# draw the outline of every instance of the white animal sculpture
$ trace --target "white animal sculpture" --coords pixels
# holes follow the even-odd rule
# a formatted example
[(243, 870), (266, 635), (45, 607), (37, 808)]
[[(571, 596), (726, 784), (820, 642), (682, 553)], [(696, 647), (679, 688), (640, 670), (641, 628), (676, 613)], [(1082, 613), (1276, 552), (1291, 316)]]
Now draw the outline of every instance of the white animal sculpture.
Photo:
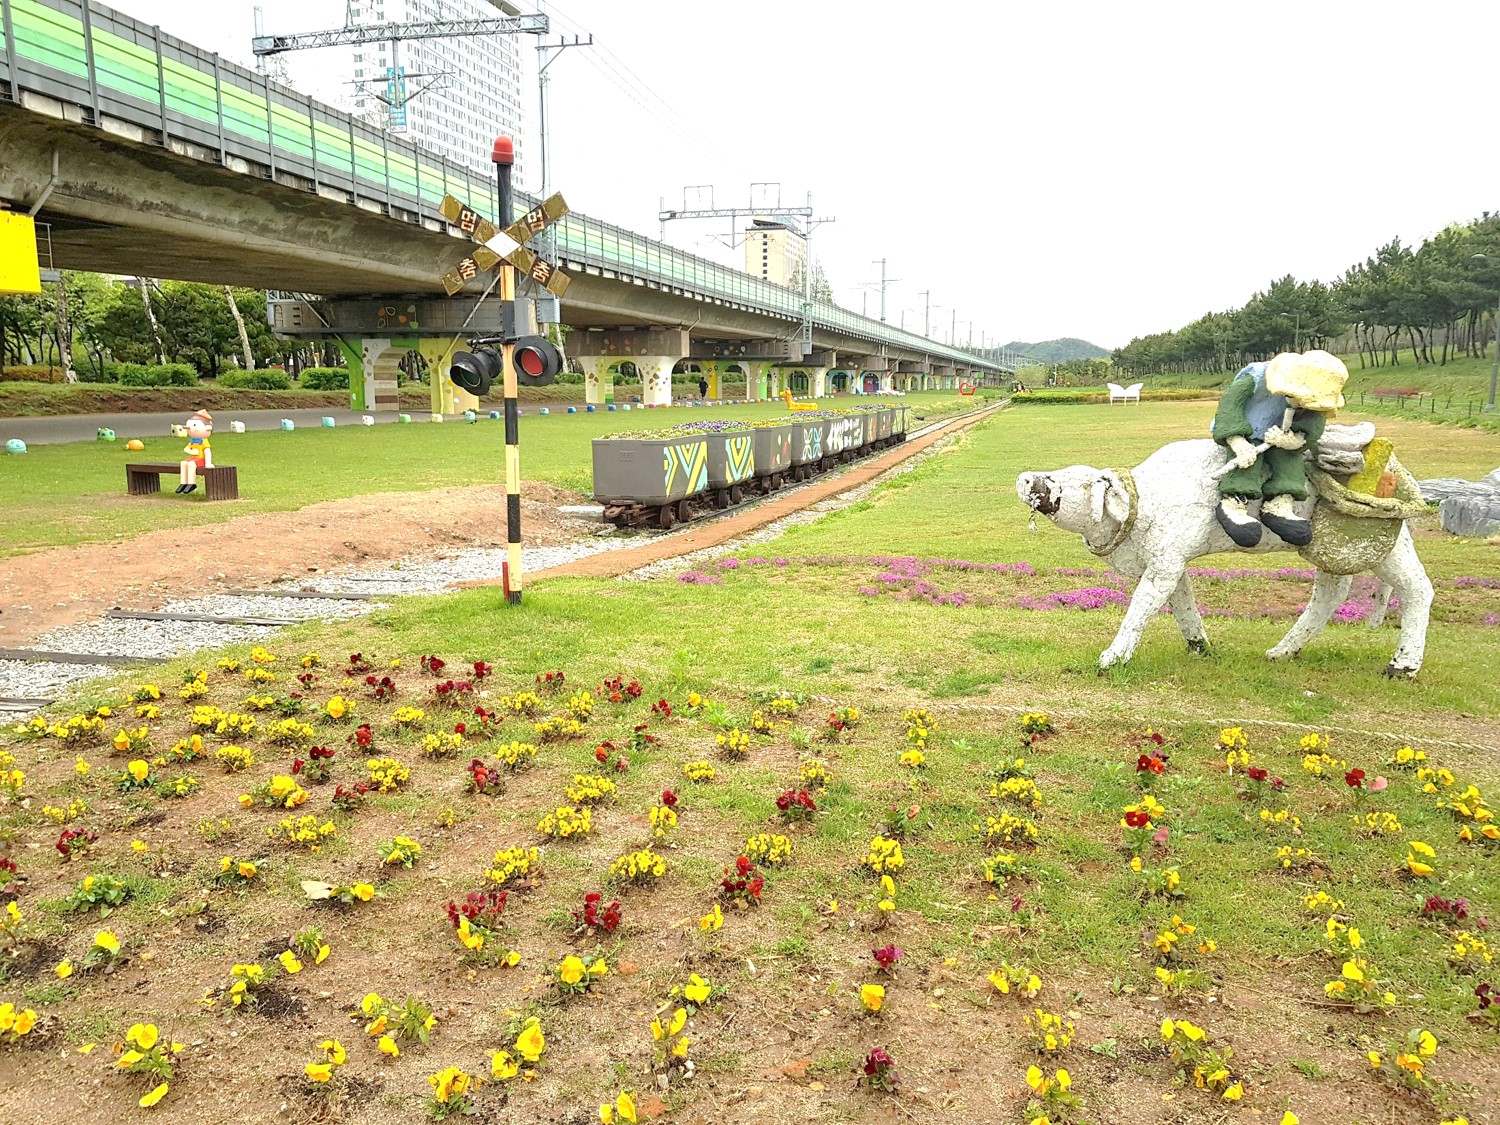
[[(1214, 518), (1218, 497), (1213, 474), (1225, 463), (1225, 451), (1210, 439), (1168, 443), (1127, 474), (1081, 465), (1048, 472), (1024, 472), (1017, 479), (1016, 492), (1024, 503), (1065, 530), (1080, 534), (1091, 552), (1107, 559), (1116, 572), (1139, 580), (1117, 635), (1098, 660), (1101, 669), (1130, 659), (1151, 619), (1167, 604), (1190, 649), (1207, 651), (1207, 639), (1186, 568), (1192, 560), (1211, 553), (1237, 550)], [(1385, 671), (1388, 676), (1415, 676), (1422, 665), (1433, 587), (1418, 557), (1408, 528), (1404, 524), (1393, 548), (1370, 568), (1382, 584), (1367, 624), (1379, 627), (1393, 589), (1400, 599), (1401, 627), (1397, 651)], [(1306, 609), (1268, 656), (1272, 661), (1295, 656), (1325, 625), (1347, 596), (1353, 577), (1318, 571)], [(1269, 532), (1253, 553), (1293, 549)], [(1311, 510), (1312, 498), (1298, 506), (1302, 515)]]

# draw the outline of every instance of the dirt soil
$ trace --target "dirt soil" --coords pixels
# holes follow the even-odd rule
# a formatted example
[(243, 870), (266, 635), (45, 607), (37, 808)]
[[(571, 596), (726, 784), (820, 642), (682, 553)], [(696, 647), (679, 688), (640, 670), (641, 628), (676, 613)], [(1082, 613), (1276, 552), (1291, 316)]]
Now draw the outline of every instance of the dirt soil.
[[(454, 548), (503, 546), (505, 493), (502, 485), (381, 494), (376, 503), (357, 497), (324, 502), (293, 511), (246, 516), (192, 531), (164, 530), (113, 542), (54, 548), (0, 561), (0, 647), (24, 647), (51, 629), (90, 620), (109, 608), (155, 609), (169, 599), (260, 587), (277, 580), (306, 578), (347, 564), (373, 562)], [(578, 494), (546, 484), (526, 482), (522, 490), (522, 517), (526, 547), (557, 546), (591, 537), (599, 525), (558, 512), (560, 505), (586, 502)], [(184, 547), (190, 544), (193, 562), (184, 562)]]

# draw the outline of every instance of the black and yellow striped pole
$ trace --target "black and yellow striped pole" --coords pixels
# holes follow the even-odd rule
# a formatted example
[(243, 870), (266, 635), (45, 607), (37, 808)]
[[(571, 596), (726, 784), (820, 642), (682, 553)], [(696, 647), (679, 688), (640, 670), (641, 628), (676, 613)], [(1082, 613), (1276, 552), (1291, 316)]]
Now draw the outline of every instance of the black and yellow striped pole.
[[(522, 569), (518, 414), (518, 388), (514, 358), (515, 346), (512, 332), (502, 346), (503, 397), (507, 532), (506, 593), (509, 604), (518, 605), (521, 601), (523, 580)], [(513, 206), (512, 174), (514, 159), (514, 146), (510, 137), (500, 136), (494, 143), (491, 157), (497, 168), (498, 222), (502, 229), (511, 225)], [(503, 258), (500, 263), (499, 295), (504, 307), (513, 308), (516, 297), (515, 268)]]

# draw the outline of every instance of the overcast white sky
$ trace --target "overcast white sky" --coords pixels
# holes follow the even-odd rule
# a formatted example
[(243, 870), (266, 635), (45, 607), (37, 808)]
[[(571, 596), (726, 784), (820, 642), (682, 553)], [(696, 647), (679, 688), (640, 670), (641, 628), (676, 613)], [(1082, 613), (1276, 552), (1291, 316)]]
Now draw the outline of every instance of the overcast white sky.
[[(877, 315), (881, 257), (888, 265), (887, 320), (921, 331), (925, 290), (931, 290), (933, 335), (946, 335), (956, 311), (959, 339), (997, 343), (1075, 335), (1108, 347), (1235, 305), (1285, 272), (1330, 280), (1394, 235), (1413, 241), (1500, 204), (1500, 2), (1199, 1), (1187, 3), (1097, 3), (930, 0), (916, 4), (773, 0), (750, 4), (680, 0), (571, 0), (546, 6), (556, 30), (593, 32), (597, 48), (565, 52), (552, 67), (553, 182), (575, 210), (654, 235), (660, 198), (680, 206), (685, 185), (714, 184), (718, 206), (748, 201), (751, 181), (780, 181), (784, 202), (801, 204), (810, 190), (817, 213), (837, 218), (814, 232), (814, 247), (842, 305)], [(252, 0), (114, 0), (113, 6), (248, 65)], [(343, 25), (344, 0), (262, 0), (267, 32), (307, 31)], [(335, 52), (288, 56), (297, 88), (331, 99), (344, 92)], [(705, 223), (668, 225), (668, 241), (732, 263), (742, 256), (713, 242)], [(526, 39), (530, 121), (535, 129), (534, 49)]]

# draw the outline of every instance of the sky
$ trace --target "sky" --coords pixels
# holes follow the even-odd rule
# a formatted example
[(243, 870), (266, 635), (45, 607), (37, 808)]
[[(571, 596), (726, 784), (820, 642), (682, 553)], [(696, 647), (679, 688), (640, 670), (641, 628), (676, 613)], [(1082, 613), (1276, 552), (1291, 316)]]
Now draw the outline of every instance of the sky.
[[(715, 206), (749, 205), (752, 183), (777, 183), (783, 205), (812, 205), (820, 218), (812, 246), (842, 306), (878, 317), (884, 258), (886, 320), (974, 346), (1077, 336), (1109, 348), (1235, 306), (1285, 273), (1331, 281), (1395, 236), (1411, 243), (1500, 205), (1500, 4), (1489, 1), (1404, 3), (1332, 0), (1099, 3), (1070, 2), (766, 0), (756, 3), (569, 0), (544, 5), (556, 32), (593, 34), (596, 46), (562, 52), (550, 68), (551, 182), (575, 210), (654, 237), (662, 198), (670, 209), (705, 199), (688, 185), (712, 185)], [(113, 0), (114, 7), (251, 66), (252, 0)], [(345, 0), (261, 0), (267, 34), (341, 27)], [(329, 100), (348, 96), (335, 51), (285, 56), (296, 88)], [(669, 222), (668, 242), (733, 265), (744, 261), (725, 223)], [(529, 132), (536, 129), (535, 40), (525, 38)]]

